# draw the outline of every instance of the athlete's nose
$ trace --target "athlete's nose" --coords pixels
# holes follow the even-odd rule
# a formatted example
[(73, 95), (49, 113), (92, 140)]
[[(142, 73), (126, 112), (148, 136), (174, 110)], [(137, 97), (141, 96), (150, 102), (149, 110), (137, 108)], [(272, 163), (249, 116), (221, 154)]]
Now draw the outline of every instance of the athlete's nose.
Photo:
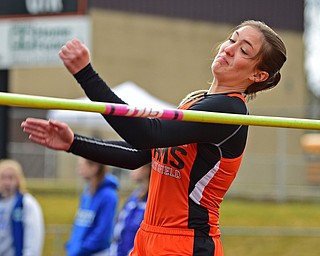
[(231, 44), (231, 45), (226, 46), (224, 50), (227, 55), (232, 56), (233, 56), (235, 51), (235, 46), (236, 48), (235, 44)]

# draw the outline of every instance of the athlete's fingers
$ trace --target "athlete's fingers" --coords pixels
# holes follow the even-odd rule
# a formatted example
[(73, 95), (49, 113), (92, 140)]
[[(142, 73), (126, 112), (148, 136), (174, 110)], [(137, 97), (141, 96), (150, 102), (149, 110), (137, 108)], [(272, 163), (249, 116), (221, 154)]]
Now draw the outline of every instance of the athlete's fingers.
[(88, 48), (82, 43), (77, 39), (72, 39), (74, 40), (70, 41), (62, 47), (58, 54), (60, 58), (65, 66), (69, 71), (71, 74), (75, 74), (81, 70), (90, 63), (90, 54)]
[(37, 129), (34, 129), (26, 127), (24, 129), (23, 127), (23, 132), (28, 133), (26, 134), (33, 135), (38, 137), (42, 137), (44, 138), (46, 137), (46, 133), (42, 131)]
[(28, 118), (28, 119), (24, 121), (21, 123), (21, 127), (22, 127), (24, 131), (33, 132), (45, 132), (48, 127), (49, 124), (48, 121), (37, 119)]
[(40, 137), (34, 134), (29, 134), (29, 139), (34, 142), (35, 142), (44, 146), (47, 146), (46, 139), (45, 137), (41, 136)]
[(69, 127), (66, 123), (58, 121), (53, 120), (49, 119), (51, 120), (48, 120), (48, 124), (51, 126), (56, 128), (57, 129), (68, 129)]

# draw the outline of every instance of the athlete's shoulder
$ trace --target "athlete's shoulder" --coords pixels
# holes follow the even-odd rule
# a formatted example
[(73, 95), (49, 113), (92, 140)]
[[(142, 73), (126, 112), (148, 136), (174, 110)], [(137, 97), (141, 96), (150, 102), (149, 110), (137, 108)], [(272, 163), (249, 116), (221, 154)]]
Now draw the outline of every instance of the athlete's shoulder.
[(240, 94), (206, 94), (201, 100), (197, 101), (194, 105), (190, 107), (190, 110), (196, 110), (205, 111), (218, 112), (235, 113), (246, 114), (247, 110), (245, 102), (243, 96)]

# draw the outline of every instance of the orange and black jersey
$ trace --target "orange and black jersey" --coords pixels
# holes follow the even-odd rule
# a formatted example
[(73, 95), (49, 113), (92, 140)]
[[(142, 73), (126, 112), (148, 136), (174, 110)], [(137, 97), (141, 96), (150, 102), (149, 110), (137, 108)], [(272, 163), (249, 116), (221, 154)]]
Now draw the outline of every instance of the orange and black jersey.
[[(124, 141), (111, 141), (99, 140), (76, 135), (73, 143), (69, 151), (75, 154), (83, 156), (92, 160), (106, 164), (130, 169), (134, 169), (152, 160), (152, 168), (149, 195), (144, 222), (149, 225), (172, 228), (194, 229), (196, 234), (214, 236), (220, 234), (218, 221), (220, 203), (235, 177), (240, 165), (246, 143), (248, 127), (246, 126), (166, 120), (112, 116), (103, 116)], [(247, 109), (242, 94), (236, 93), (232, 94), (208, 94), (183, 107), (191, 110), (243, 114), (247, 114)], [(90, 99), (96, 101), (126, 104), (121, 99), (117, 97), (92, 68), (90, 64), (75, 76)]]

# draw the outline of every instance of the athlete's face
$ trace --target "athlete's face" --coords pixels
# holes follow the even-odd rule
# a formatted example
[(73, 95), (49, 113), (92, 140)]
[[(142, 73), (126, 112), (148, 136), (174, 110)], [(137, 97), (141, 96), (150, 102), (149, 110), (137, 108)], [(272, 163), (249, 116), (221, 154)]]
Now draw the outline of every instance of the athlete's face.
[(256, 82), (256, 75), (258, 71), (256, 67), (259, 60), (258, 53), (264, 41), (262, 33), (254, 27), (246, 26), (235, 31), (228, 40), (221, 44), (219, 51), (212, 64), (212, 72), (217, 82), (218, 86), (231, 87), (235, 87), (240, 86), (245, 88), (254, 82)]

